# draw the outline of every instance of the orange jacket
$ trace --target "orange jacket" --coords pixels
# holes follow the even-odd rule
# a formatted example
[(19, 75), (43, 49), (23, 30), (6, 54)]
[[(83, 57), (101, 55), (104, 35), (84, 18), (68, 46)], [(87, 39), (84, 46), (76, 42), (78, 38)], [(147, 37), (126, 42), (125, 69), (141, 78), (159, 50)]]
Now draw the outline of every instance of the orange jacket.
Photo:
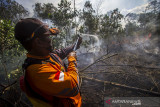
[[(29, 85), (24, 85), (32, 88), (30, 89), (34, 92), (39, 96), (43, 98), (42, 99), (34, 97), (31, 93), (30, 95), (28, 91), (27, 93), (27, 90), (30, 90), (26, 88), (25, 91), (26, 92), (28, 97), (32, 103), (35, 107), (61, 107), (63, 104), (63, 107), (73, 107), (71, 106), (77, 107), (81, 107), (81, 98), (79, 86), (79, 78), (78, 71), (76, 67), (77, 65), (76, 60), (74, 57), (70, 56), (68, 59), (68, 65), (67, 72), (63, 65), (62, 61), (57, 55), (52, 53), (52, 54), (49, 55), (44, 57), (35, 56), (28, 54), (27, 53), (27, 58), (30, 58), (34, 60), (39, 60), (40, 63), (35, 63), (28, 66), (25, 71), (25, 75), (26, 81)], [(59, 62), (54, 60), (57, 60), (55, 59), (56, 57), (59, 61)]]

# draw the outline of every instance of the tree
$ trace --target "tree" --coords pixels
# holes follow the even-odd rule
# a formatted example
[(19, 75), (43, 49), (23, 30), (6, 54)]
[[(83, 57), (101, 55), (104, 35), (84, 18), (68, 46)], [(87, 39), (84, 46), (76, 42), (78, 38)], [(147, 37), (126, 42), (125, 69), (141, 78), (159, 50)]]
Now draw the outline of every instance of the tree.
[(159, 32), (160, 26), (160, 1), (156, 0), (151, 0), (149, 4), (146, 9), (147, 10), (149, 10), (151, 14), (152, 12), (154, 15), (155, 16), (151, 18), (155, 19), (155, 25), (156, 29), (155, 34), (158, 35), (160, 34), (160, 30)]
[(52, 3), (49, 3), (45, 4), (44, 2), (43, 6), (41, 3), (35, 3), (34, 8), (34, 17), (41, 17), (43, 19), (52, 19), (54, 12), (58, 9), (55, 7), (54, 6)]
[(159, 18), (158, 20), (158, 15), (160, 12), (160, 2), (159, 2), (156, 0), (152, 0), (148, 3), (150, 4), (146, 7), (145, 13), (141, 13), (139, 16), (138, 22), (140, 23), (140, 27), (143, 28), (144, 32), (143, 34), (153, 33), (156, 32), (156, 28), (157, 29), (159, 25), (158, 26), (158, 22)]
[[(54, 15), (52, 21), (61, 31), (59, 38), (62, 40), (65, 45), (63, 46), (65, 46), (69, 45), (72, 41), (72, 37), (74, 36), (72, 32), (71, 34), (71, 30), (76, 27), (73, 19), (77, 16), (77, 13), (76, 8), (74, 12), (73, 9), (71, 7), (71, 2), (69, 2), (66, 0), (61, 0), (61, 1), (58, 5), (58, 7), (56, 11), (55, 10)], [(62, 46), (62, 41), (61, 44)]]
[(113, 11), (110, 11), (110, 15), (106, 14), (102, 17), (101, 22), (100, 33), (102, 37), (103, 38), (105, 39), (109, 36), (117, 36), (122, 34), (120, 33), (123, 33), (122, 25), (121, 24), (121, 20), (123, 17), (123, 16), (119, 11), (118, 9), (114, 9)]
[(125, 32), (126, 36), (135, 36), (135, 32), (139, 31), (140, 29), (140, 27), (135, 23), (129, 21), (125, 26)]
[(101, 36), (103, 39), (107, 39), (105, 38), (108, 37), (110, 34), (110, 29), (111, 25), (109, 16), (106, 14), (102, 17), (101, 21), (100, 25), (101, 23), (100, 32)]
[(118, 8), (117, 8), (113, 10), (111, 14), (110, 19), (111, 26), (113, 29), (113, 34), (115, 35), (119, 35), (120, 31), (121, 33), (122, 27), (121, 22), (120, 24), (122, 17), (123, 19), (123, 15), (119, 12)]
[(15, 22), (19, 20), (19, 19), (24, 17), (28, 15), (29, 13), (24, 7), (15, 1), (11, 0), (0, 0), (0, 19), (11, 20), (13, 22)]
[(145, 11), (148, 12), (154, 13), (155, 14), (160, 12), (160, 2), (159, 2), (156, 0), (152, 0), (148, 3), (150, 4), (147, 6)]
[(53, 23), (60, 27), (65, 27), (63, 26), (71, 25), (72, 21), (76, 14), (77, 13), (74, 13), (73, 9), (71, 7), (71, 2), (69, 2), (66, 0), (61, 0), (61, 1), (58, 5), (58, 9), (59, 10), (55, 11), (54, 16), (52, 22), (53, 20)]
[(94, 34), (97, 32), (98, 28), (98, 23), (99, 19), (97, 18), (95, 14), (95, 10), (93, 8), (91, 3), (89, 2), (91, 1), (86, 1), (84, 5), (83, 13), (82, 11), (81, 14), (80, 18), (83, 22), (85, 24), (80, 27), (81, 28), (80, 31), (81, 33), (85, 33)]
[(56, 42), (53, 42), (56, 48), (64, 46), (69, 45), (70, 41), (71, 43), (72, 35), (71, 30), (76, 27), (74, 22), (73, 20), (77, 15), (77, 13), (76, 8), (74, 12), (72, 8), (71, 7), (71, 2), (69, 2), (66, 0), (61, 0), (59, 4), (58, 2), (58, 6), (57, 8), (52, 5), (54, 4), (49, 3), (41, 5), (41, 3), (36, 3), (35, 6), (34, 11), (35, 15), (42, 18), (43, 19), (47, 19), (51, 20), (51, 21), (54, 25), (54, 27), (58, 27), (59, 30), (60, 28), (60, 33), (54, 41)]
[[(15, 40), (14, 33), (14, 24), (10, 21), (12, 20), (0, 20), (0, 33), (1, 31), (0, 36), (0, 61), (2, 65), (3, 69), (4, 72), (5, 70), (6, 74), (6, 78), (7, 78), (9, 71), (8, 73), (8, 68), (10, 68), (6, 65), (9, 65), (12, 61), (14, 62), (13, 58), (17, 56), (23, 55), (21, 54), (25, 51), (24, 50), (21, 46), (17, 40)], [(8, 81), (9, 83), (9, 78)]]

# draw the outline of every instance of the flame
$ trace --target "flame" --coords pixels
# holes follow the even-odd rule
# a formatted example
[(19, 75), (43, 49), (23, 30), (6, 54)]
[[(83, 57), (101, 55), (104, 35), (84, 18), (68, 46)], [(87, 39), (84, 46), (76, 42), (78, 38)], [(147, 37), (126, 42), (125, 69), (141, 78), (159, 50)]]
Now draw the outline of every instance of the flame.
[(149, 34), (146, 38), (145, 41), (146, 39), (146, 41), (150, 39), (152, 35), (151, 34), (150, 32)]

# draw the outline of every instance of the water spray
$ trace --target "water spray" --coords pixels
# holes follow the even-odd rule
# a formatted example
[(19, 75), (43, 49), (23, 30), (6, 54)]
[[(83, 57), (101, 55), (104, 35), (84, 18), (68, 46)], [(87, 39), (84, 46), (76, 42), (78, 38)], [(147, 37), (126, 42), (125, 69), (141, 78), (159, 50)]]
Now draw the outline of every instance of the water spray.
[(101, 46), (101, 42), (98, 36), (98, 35), (87, 34), (81, 33), (80, 32), (81, 35), (87, 37), (91, 37), (95, 39), (96, 41), (96, 43), (92, 44), (90, 44), (91, 50), (90, 48), (90, 52), (91, 52), (95, 53), (100, 51), (101, 47), (99, 46)]

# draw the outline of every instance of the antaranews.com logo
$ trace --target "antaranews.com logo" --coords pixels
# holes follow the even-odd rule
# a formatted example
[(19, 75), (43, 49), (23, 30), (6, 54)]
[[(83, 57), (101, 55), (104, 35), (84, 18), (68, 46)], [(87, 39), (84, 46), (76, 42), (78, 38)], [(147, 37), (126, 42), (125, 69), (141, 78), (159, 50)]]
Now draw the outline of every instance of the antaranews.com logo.
[(105, 97), (104, 100), (104, 107), (134, 107), (132, 106), (136, 107), (134, 106), (145, 107), (160, 107), (160, 97)]

